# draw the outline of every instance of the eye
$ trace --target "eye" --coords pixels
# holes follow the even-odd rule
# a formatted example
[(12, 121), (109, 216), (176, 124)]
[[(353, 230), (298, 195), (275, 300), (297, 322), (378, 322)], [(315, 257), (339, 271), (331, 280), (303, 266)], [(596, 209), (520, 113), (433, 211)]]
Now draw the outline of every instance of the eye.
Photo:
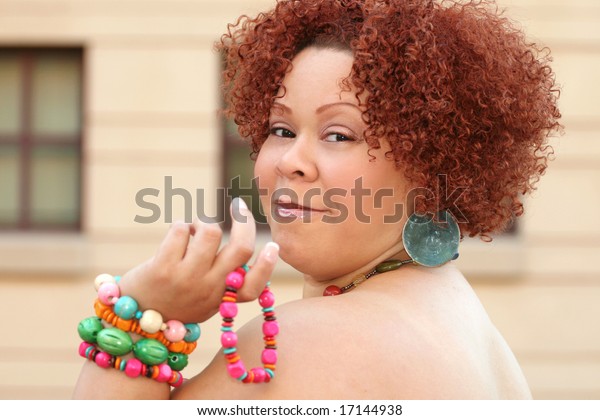
[(331, 133), (326, 136), (325, 141), (330, 142), (336, 142), (353, 141), (354, 139), (346, 135), (339, 133)]
[(294, 138), (295, 134), (289, 130), (281, 127), (274, 127), (270, 129), (270, 134), (275, 136), (277, 137), (290, 138)]

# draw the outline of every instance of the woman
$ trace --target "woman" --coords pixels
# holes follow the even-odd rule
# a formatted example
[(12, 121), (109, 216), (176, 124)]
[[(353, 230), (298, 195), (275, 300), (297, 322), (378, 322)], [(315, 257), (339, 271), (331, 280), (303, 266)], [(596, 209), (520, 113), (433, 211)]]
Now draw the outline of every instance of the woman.
[[(87, 358), (74, 394), (75, 398), (308, 399), (516, 399), (532, 397), (518, 363), (452, 259), (457, 258), (456, 245), (463, 234), (488, 240), (522, 213), (521, 194), (528, 193), (544, 170), (551, 149), (544, 144), (549, 135), (560, 128), (554, 77), (546, 57), (488, 2), (436, 2), (421, 0), (310, 0), (278, 2), (276, 8), (253, 19), (245, 17), (225, 35), (217, 46), (227, 59), (224, 74), (227, 109), (256, 153), (255, 171), (273, 239), (260, 253), (247, 273), (242, 269), (254, 252), (255, 225), (242, 200), (233, 200), (234, 220), (229, 242), (220, 250), (222, 231), (215, 225), (174, 223), (152, 259), (128, 272), (119, 283), (119, 295), (104, 292), (107, 305), (117, 304), (118, 296), (133, 296), (139, 307), (156, 309), (163, 318), (198, 324), (219, 312), (223, 320), (223, 350), (203, 372), (182, 384), (179, 375), (150, 368), (132, 373), (105, 342), (83, 344), (79, 351)], [(279, 256), (305, 275), (303, 299), (276, 307), (276, 319), (271, 306), (271, 295), (263, 289)], [(264, 314), (233, 334), (234, 302), (259, 298)], [(164, 376), (162, 381), (127, 376)], [(261, 347), (263, 368), (249, 369), (244, 366), (261, 365)]]

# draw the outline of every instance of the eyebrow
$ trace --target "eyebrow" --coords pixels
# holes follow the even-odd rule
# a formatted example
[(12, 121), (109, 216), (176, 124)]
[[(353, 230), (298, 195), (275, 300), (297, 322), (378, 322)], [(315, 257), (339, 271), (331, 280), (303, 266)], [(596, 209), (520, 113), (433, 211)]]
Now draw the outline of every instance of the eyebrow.
[[(355, 104), (348, 102), (335, 102), (333, 103), (325, 104), (317, 108), (316, 113), (319, 114), (332, 107), (337, 106), (349, 106), (354, 108), (362, 112), (362, 110)], [(286, 112), (290, 114), (294, 114), (291, 108), (279, 102), (275, 102), (273, 105), (281, 108)]]

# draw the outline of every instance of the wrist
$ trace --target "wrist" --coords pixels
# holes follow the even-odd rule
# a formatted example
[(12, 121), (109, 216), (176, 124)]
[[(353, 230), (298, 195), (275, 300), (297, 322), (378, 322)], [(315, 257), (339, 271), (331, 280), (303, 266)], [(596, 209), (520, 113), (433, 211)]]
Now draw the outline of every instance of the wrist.
[(96, 315), (82, 320), (78, 327), (78, 332), (83, 341), (79, 348), (79, 354), (103, 368), (111, 368), (124, 372), (129, 378), (146, 377), (178, 388), (183, 382), (182, 369), (187, 366), (189, 354), (195, 350), (200, 333), (200, 327), (196, 324), (184, 324), (175, 320), (164, 322), (160, 313), (151, 309), (142, 310), (135, 299), (121, 294), (120, 279), (103, 273), (96, 278), (95, 284), (98, 294), (94, 307)]

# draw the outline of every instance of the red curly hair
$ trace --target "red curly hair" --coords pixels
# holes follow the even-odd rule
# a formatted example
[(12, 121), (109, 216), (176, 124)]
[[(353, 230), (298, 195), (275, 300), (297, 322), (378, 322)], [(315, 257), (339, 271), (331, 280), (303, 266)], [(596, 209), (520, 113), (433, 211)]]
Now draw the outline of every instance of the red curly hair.
[(491, 240), (491, 234), (504, 230), (524, 210), (520, 196), (531, 191), (545, 170), (553, 149), (546, 144), (548, 136), (562, 129), (557, 102), (559, 95), (548, 50), (527, 41), (521, 29), (502, 14), (492, 1), (368, 0), (280, 0), (273, 9), (254, 18), (242, 15), (215, 46), (225, 57), (224, 81), (225, 113), (237, 123), (240, 135), (250, 141), (254, 153), (258, 153), (269, 132), (269, 114), (284, 77), (297, 53), (307, 46), (323, 44), (341, 45), (354, 55), (353, 70), (348, 82), (360, 92), (368, 92), (363, 117), (369, 126), (364, 137), (371, 148), (379, 148), (379, 139), (386, 138), (392, 147), (390, 153), (408, 181), (429, 191), (439, 191), (439, 174), (445, 175), (448, 193), (458, 188), (464, 191), (456, 203), (451, 203), (447, 194), (435, 194), (434, 198), (419, 202), (415, 210), (434, 212), (440, 209), (459, 208), (464, 220), (460, 225), (462, 233)]

